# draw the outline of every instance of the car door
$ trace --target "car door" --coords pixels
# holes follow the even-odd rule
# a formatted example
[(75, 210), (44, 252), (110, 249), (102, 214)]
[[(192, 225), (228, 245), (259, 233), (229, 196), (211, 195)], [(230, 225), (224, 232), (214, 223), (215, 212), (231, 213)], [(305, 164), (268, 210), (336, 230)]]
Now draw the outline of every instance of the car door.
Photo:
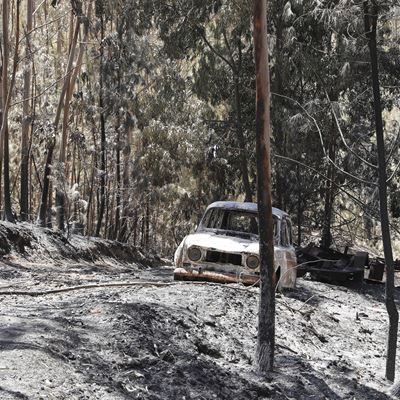
[(289, 217), (283, 217), (281, 221), (280, 238), (281, 262), (281, 273), (280, 280), (281, 278), (280, 286), (290, 288), (294, 288), (297, 276), (297, 272), (296, 268), (297, 264), (297, 260), (295, 251), (292, 240), (292, 225)]

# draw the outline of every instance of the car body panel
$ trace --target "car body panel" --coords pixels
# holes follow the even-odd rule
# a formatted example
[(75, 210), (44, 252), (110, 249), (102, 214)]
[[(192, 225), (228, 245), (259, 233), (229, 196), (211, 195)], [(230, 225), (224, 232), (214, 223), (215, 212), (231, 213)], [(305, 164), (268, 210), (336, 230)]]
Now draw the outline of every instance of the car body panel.
[[(176, 268), (175, 279), (190, 279), (199, 280), (203, 277), (206, 280), (234, 281), (249, 284), (257, 283), (259, 279), (259, 266), (251, 270), (246, 264), (246, 259), (251, 255), (259, 256), (259, 245), (258, 236), (246, 233), (244, 238), (239, 236), (245, 234), (234, 232), (208, 228), (203, 224), (208, 211), (217, 208), (224, 210), (228, 212), (233, 210), (257, 215), (257, 204), (253, 203), (225, 202), (217, 202), (212, 204), (207, 208), (196, 232), (185, 237), (175, 252), (174, 261)], [(273, 214), (276, 219), (276, 233), (274, 250), (275, 256), (275, 266), (279, 280), (277, 283), (279, 287), (291, 288), (295, 286), (297, 273), (296, 268), (297, 264), (295, 250), (291, 244), (284, 246), (279, 243), (281, 221), (289, 218), (288, 214), (281, 210), (274, 208)], [(189, 259), (187, 250), (193, 246), (197, 247), (202, 253), (201, 259), (195, 262)]]

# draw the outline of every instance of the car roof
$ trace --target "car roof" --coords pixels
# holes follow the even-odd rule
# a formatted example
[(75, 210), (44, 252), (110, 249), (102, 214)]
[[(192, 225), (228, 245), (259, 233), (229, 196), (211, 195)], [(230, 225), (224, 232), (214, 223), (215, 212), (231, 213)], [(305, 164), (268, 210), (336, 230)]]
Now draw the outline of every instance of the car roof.
[[(214, 208), (221, 208), (231, 210), (239, 210), (244, 211), (257, 212), (258, 208), (257, 203), (247, 202), (225, 201), (219, 201), (211, 204), (207, 207), (207, 210)], [(286, 212), (277, 208), (273, 207), (272, 210), (272, 214), (280, 219), (288, 215)]]

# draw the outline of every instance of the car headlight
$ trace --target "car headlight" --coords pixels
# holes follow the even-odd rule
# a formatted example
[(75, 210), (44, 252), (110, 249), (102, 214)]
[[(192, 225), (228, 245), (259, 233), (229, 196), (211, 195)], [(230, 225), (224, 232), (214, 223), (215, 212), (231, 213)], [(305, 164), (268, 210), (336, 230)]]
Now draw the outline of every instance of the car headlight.
[(254, 255), (251, 255), (246, 258), (246, 263), (247, 267), (251, 269), (255, 269), (259, 267), (260, 262), (258, 257)]
[(188, 250), (188, 254), (187, 252), (188, 257), (191, 261), (196, 262), (200, 260), (202, 256), (202, 252), (201, 252), (200, 248), (191, 246)]

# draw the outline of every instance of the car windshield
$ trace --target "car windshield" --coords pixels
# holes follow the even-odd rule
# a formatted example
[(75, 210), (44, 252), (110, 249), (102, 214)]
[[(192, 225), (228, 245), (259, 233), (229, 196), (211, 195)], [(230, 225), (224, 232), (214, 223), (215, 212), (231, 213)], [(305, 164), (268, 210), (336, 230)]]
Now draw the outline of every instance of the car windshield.
[[(254, 212), (237, 210), (230, 210), (219, 208), (215, 208), (208, 210), (202, 221), (201, 228), (206, 229), (218, 230), (229, 234), (246, 237), (258, 235), (258, 214)], [(276, 235), (277, 229), (277, 219), (274, 215), (274, 236)]]

